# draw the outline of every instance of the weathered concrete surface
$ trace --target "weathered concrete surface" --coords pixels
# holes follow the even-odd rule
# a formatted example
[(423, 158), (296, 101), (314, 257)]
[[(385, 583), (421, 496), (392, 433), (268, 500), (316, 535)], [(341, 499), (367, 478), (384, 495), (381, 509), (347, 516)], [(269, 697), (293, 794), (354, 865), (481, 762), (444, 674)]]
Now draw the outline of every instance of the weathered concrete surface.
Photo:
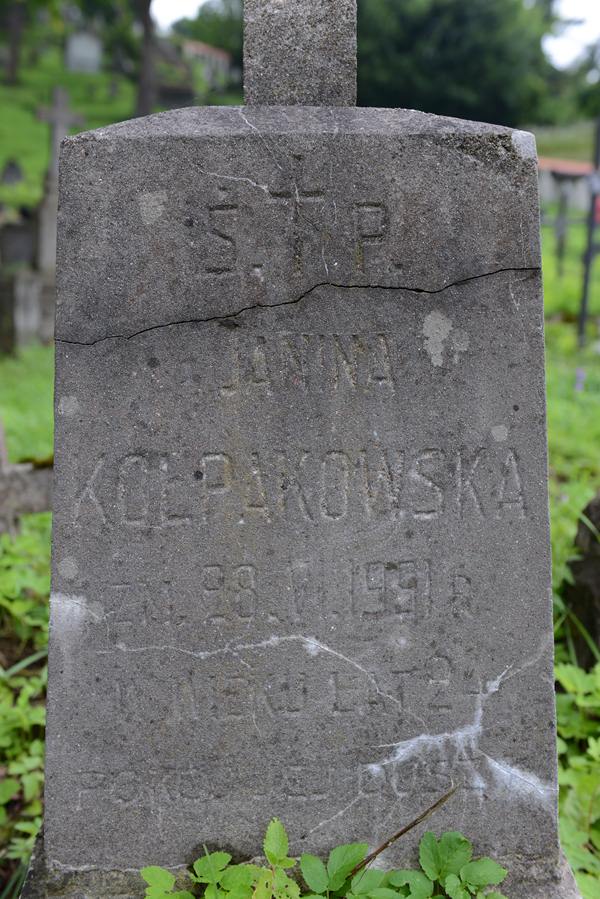
[(290, 3), (279, 0), (244, 0), (244, 82), (246, 103), (250, 105), (264, 105), (351, 106), (356, 103), (357, 38), (356, 33), (356, 0), (294, 0)]
[[(374, 845), (456, 782), (462, 788), (429, 826), (461, 829), (512, 870), (512, 899), (567, 896), (559, 885), (542, 333), (535, 153), (531, 137), (520, 132), (401, 111), (289, 109), (186, 109), (72, 138), (63, 145), (60, 215), (55, 519), (50, 673), (46, 846), (51, 870), (134, 869), (146, 863), (184, 864), (204, 841), (254, 856), (266, 821), (276, 813), (287, 823), (296, 853), (364, 836)], [(389, 852), (389, 861), (405, 861), (413, 840)]]

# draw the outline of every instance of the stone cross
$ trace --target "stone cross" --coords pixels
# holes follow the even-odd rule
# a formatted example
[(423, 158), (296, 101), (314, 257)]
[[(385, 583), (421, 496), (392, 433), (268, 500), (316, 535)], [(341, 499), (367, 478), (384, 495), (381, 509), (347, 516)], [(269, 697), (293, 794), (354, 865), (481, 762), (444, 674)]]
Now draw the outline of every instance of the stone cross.
[(58, 162), (61, 141), (67, 136), (71, 127), (82, 123), (83, 119), (69, 110), (69, 99), (67, 91), (60, 87), (55, 87), (53, 91), (53, 100), (51, 108), (43, 107), (38, 112), (38, 117), (50, 125), (50, 159), (48, 173), (48, 181), (57, 182), (58, 178)]
[(268, 104), (318, 106), (353, 106), (356, 102), (356, 0), (244, 0), (244, 83), (246, 103), (250, 105)]
[[(511, 870), (510, 899), (568, 899), (574, 888), (560, 868), (556, 813), (556, 772), (537, 166), (533, 138), (524, 132), (408, 111), (352, 108), (355, 80), (353, 3), (248, 1), (246, 5), (246, 108), (186, 108), (78, 135), (62, 143), (59, 225), (56, 396), (56, 459), (45, 838), (47, 895), (142, 897), (144, 888), (134, 870), (146, 864), (187, 865), (202, 844), (230, 847), (240, 857), (257, 855), (264, 825), (276, 813), (289, 827), (294, 855), (364, 838), (374, 847), (455, 784), (459, 789), (428, 826), (462, 831)], [(419, 831), (385, 855), (389, 865), (414, 862)]]

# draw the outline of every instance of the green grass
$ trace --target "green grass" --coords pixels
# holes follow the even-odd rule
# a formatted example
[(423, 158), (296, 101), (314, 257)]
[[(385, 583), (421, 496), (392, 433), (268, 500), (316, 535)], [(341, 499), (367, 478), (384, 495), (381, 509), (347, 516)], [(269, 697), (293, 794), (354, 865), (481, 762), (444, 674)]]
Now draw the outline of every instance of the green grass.
[[(0, 172), (8, 159), (16, 159), (23, 171), (25, 180), (13, 185), (0, 185), (0, 202), (9, 207), (34, 206), (42, 199), (44, 173), (48, 166), (49, 148), (49, 126), (38, 118), (38, 110), (51, 104), (53, 87), (60, 86), (67, 90), (70, 100), (70, 107), (83, 121), (71, 131), (92, 129), (130, 118), (134, 107), (134, 87), (126, 78), (105, 73), (91, 74), (69, 72), (64, 69), (59, 51), (54, 49), (45, 53), (33, 67), (23, 67), (18, 87), (10, 87), (0, 83)], [(118, 87), (117, 97), (111, 97), (110, 85), (114, 79)]]
[(578, 518), (586, 504), (600, 487), (600, 332), (596, 323), (600, 316), (600, 257), (593, 271), (587, 346), (583, 351), (577, 349), (576, 322), (581, 300), (583, 268), (582, 257), (585, 244), (585, 229), (583, 225), (573, 225), (569, 230), (562, 279), (558, 274), (555, 256), (555, 239), (551, 227), (543, 228), (543, 253), (546, 324), (547, 388), (548, 398), (548, 434), (550, 457), (550, 491), (553, 550), (553, 580), (556, 590), (567, 575), (566, 562), (573, 553), (573, 544)]
[[(0, 185), (0, 202), (10, 208), (33, 207), (42, 199), (44, 176), (48, 165), (49, 151), (49, 126), (38, 118), (38, 110), (51, 104), (53, 87), (60, 86), (68, 91), (71, 110), (82, 118), (81, 123), (71, 129), (72, 133), (93, 129), (128, 119), (133, 115), (135, 103), (135, 87), (127, 78), (103, 72), (97, 74), (73, 73), (65, 70), (58, 49), (52, 49), (45, 52), (34, 66), (23, 67), (18, 87), (9, 87), (0, 82), (0, 172), (9, 159), (17, 160), (23, 171), (24, 179), (15, 185)], [(240, 92), (233, 91), (208, 97), (207, 102), (222, 105), (240, 104), (243, 100)], [(116, 97), (111, 96), (111, 83), (116, 84), (118, 89)]]
[(564, 159), (583, 161), (591, 161), (593, 155), (594, 139), (594, 121), (584, 121), (562, 126), (531, 126), (526, 129), (535, 133), (539, 155)]
[[(559, 277), (556, 256), (556, 239), (553, 229), (549, 226), (543, 227), (543, 257), (545, 308), (546, 317), (551, 319), (557, 317), (574, 322), (578, 316), (582, 295), (583, 257), (586, 246), (586, 227), (582, 224), (573, 224), (568, 227), (563, 276)], [(600, 318), (600, 255), (596, 261), (592, 270), (592, 284), (590, 296), (590, 314)], [(590, 337), (600, 339), (600, 333), (591, 326)], [(582, 213), (571, 209), (572, 218), (582, 217)], [(600, 243), (600, 227), (596, 239)]]
[(556, 322), (546, 324), (548, 405), (548, 434), (550, 457), (550, 488), (554, 575), (553, 579), (556, 590), (566, 575), (566, 562), (573, 554), (573, 542), (579, 515), (600, 486), (600, 355), (589, 349), (580, 354), (576, 349), (574, 326)]
[(32, 346), (23, 349), (15, 358), (8, 357), (0, 360), (0, 419), (3, 424), (10, 461), (21, 461), (27, 459), (45, 459), (53, 454), (53, 346)]

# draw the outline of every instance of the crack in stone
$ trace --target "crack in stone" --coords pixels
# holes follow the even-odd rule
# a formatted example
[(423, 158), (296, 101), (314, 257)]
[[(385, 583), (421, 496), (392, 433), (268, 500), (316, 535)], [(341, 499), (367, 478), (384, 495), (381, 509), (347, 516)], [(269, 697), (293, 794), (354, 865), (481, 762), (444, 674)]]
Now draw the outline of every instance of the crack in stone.
[(283, 172), (283, 168), (278, 161), (275, 152), (258, 127), (251, 122), (244, 113), (243, 107), (237, 107), (236, 109), (239, 115), (247, 126), (256, 134), (265, 147), (279, 170)]
[[(543, 639), (536, 653), (517, 668), (512, 664), (508, 666), (496, 677), (487, 681), (484, 691), (478, 694), (476, 707), (472, 721), (454, 731), (435, 734), (421, 734), (411, 739), (389, 744), (382, 744), (377, 748), (389, 748), (393, 750), (390, 755), (376, 763), (367, 764), (365, 769), (375, 776), (383, 774), (384, 768), (401, 764), (421, 750), (450, 746), (459, 751), (470, 750), (472, 754), (486, 759), (496, 780), (512, 791), (529, 795), (533, 792), (543, 804), (555, 799), (557, 790), (554, 785), (544, 783), (534, 774), (523, 770), (506, 762), (495, 759), (480, 748), (479, 742), (483, 732), (483, 714), (485, 703), (489, 697), (498, 692), (504, 682), (511, 679), (539, 662), (548, 647), (548, 639)], [(486, 785), (472, 761), (465, 755), (473, 785), (482, 791)]]
[(368, 284), (346, 284), (329, 281), (318, 282), (297, 297), (277, 303), (255, 303), (241, 308), (231, 313), (200, 318), (183, 319), (154, 325), (129, 334), (107, 335), (91, 341), (79, 341), (56, 337), (55, 341), (62, 344), (81, 346), (93, 346), (109, 340), (130, 340), (143, 334), (157, 330), (190, 324), (206, 324), (230, 321), (248, 312), (258, 309), (270, 310), (299, 304), (317, 290), (323, 288), (335, 288), (341, 290), (371, 290), (400, 291), (419, 294), (436, 295), (458, 286), (506, 273), (515, 273), (522, 272), (533, 273), (542, 271), (537, 265), (528, 267), (511, 267), (498, 269), (463, 278), (440, 287), (431, 289), (398, 285)]
[(365, 797), (365, 793), (361, 789), (357, 796), (350, 802), (330, 817), (314, 825), (304, 836), (308, 836), (331, 823), (343, 815), (347, 812), (362, 799)]
[[(131, 647), (119, 643), (114, 647), (117, 651), (125, 653), (156, 652), (174, 652), (184, 654), (202, 660), (227, 655), (238, 657), (240, 653), (250, 651), (257, 651), (279, 646), (286, 643), (295, 642), (303, 644), (309, 654), (314, 657), (322, 653), (331, 655), (351, 666), (367, 677), (378, 695), (402, 708), (401, 701), (381, 689), (375, 676), (358, 662), (315, 638), (299, 634), (290, 634), (281, 636), (274, 635), (267, 639), (256, 643), (243, 643), (232, 646), (229, 644), (216, 650), (190, 650), (171, 645), (151, 645), (136, 647)], [(97, 650), (95, 654), (111, 654), (115, 649)]]
[(211, 177), (217, 180), (223, 180), (244, 183), (256, 188), (256, 189), (260, 190), (270, 196), (270, 191), (267, 185), (260, 184), (247, 177), (238, 177), (205, 170), (198, 168), (198, 171), (203, 175), (207, 177)]
[[(521, 665), (510, 664), (499, 674), (485, 683), (485, 688), (477, 696), (476, 706), (472, 721), (453, 731), (434, 734), (422, 733), (411, 739), (388, 744), (380, 744), (379, 749), (389, 748), (393, 751), (385, 758), (377, 762), (364, 764), (360, 767), (374, 777), (382, 776), (386, 768), (402, 764), (416, 754), (435, 748), (441, 749), (452, 747), (459, 752), (466, 750), (472, 752), (472, 757), (464, 756), (471, 784), (482, 795), (488, 784), (475, 765), (475, 758), (486, 759), (491, 775), (499, 787), (537, 800), (544, 806), (555, 802), (557, 790), (554, 784), (542, 782), (535, 774), (494, 758), (480, 748), (479, 743), (483, 733), (483, 714), (486, 701), (500, 690), (505, 682), (539, 663), (548, 646), (548, 640), (544, 639), (535, 653)], [(243, 664), (248, 665), (239, 655), (245, 652), (253, 652), (293, 643), (301, 643), (311, 657), (326, 653), (353, 667), (368, 679), (379, 696), (402, 708), (401, 701), (381, 689), (375, 675), (357, 661), (313, 637), (300, 634), (274, 635), (258, 642), (230, 644), (213, 650), (190, 650), (168, 644), (160, 645), (132, 646), (117, 644), (113, 649), (97, 650), (97, 654), (110, 654), (116, 650), (123, 653), (168, 652), (180, 653), (202, 660), (228, 655), (234, 656)], [(307, 832), (306, 836), (331, 824), (368, 796), (362, 788), (351, 800), (331, 816), (317, 823)], [(253, 715), (254, 726), (260, 735), (258, 725)], [(412, 714), (403, 709), (404, 715)]]

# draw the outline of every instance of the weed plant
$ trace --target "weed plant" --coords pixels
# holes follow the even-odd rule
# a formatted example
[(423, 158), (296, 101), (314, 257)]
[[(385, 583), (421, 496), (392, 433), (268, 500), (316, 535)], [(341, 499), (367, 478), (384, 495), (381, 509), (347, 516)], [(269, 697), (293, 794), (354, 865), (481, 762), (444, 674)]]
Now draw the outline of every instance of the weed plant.
[[(193, 865), (186, 877), (193, 885), (190, 890), (177, 888), (175, 875), (162, 867), (148, 866), (140, 873), (147, 884), (145, 899), (195, 899), (199, 896), (209, 899), (337, 899), (507, 899), (494, 888), (506, 878), (507, 870), (488, 857), (474, 859), (471, 842), (458, 832), (447, 832), (439, 839), (431, 832), (425, 833), (419, 844), (419, 869), (382, 869), (369, 866), (394, 838), (369, 855), (367, 843), (345, 844), (332, 849), (325, 864), (318, 856), (303, 854), (299, 859), (289, 856), (288, 836), (282, 823), (275, 817), (268, 826), (263, 845), (263, 850), (267, 864), (246, 863), (231, 865), (232, 856), (225, 852), (206, 852)], [(294, 876), (298, 860), (301, 876)]]

